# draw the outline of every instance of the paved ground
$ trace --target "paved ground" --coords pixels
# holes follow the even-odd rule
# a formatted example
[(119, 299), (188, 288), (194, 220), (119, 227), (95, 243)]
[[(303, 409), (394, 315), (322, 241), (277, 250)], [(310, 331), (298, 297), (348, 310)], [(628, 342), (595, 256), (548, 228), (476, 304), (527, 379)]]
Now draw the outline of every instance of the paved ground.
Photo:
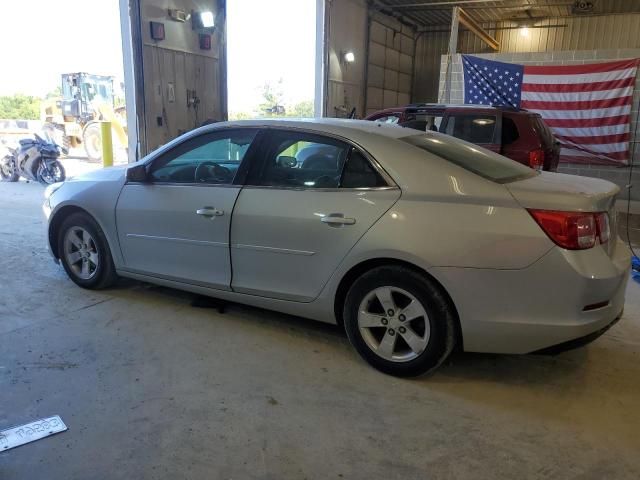
[(414, 479), (640, 479), (640, 284), (630, 283), (625, 316), (615, 328), (590, 346), (554, 357), (460, 354), (431, 378), (401, 381), (370, 369), (353, 353), (340, 329), (296, 318), (235, 305), (225, 313), (190, 307), (190, 294), (128, 281), (100, 294), (77, 289), (46, 254), (39, 208), (42, 186), (23, 183), (0, 186), (0, 429), (58, 413), (70, 427), (67, 432), (0, 454), (0, 479), (290, 479), (361, 478)]

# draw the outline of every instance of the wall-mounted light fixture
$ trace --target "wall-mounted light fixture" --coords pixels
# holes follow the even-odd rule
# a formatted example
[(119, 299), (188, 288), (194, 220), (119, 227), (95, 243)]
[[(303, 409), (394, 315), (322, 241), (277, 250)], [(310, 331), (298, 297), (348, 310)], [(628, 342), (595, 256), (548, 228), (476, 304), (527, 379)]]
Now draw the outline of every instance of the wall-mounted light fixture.
[(185, 12), (184, 10), (176, 9), (170, 9), (172, 8), (168, 9), (168, 14), (169, 18), (175, 21), (180, 22), (185, 22), (189, 19), (190, 15)]
[(352, 52), (354, 51), (345, 51), (347, 52), (342, 52), (341, 55), (342, 60), (347, 63), (351, 63), (355, 62), (355, 54)]
[(213, 11), (191, 11), (192, 28), (195, 30), (212, 30), (215, 26), (215, 17)]
[(205, 12), (200, 12), (200, 19), (203, 27), (206, 28), (210, 28), (214, 27), (214, 17), (213, 12), (209, 11), (203, 11)]

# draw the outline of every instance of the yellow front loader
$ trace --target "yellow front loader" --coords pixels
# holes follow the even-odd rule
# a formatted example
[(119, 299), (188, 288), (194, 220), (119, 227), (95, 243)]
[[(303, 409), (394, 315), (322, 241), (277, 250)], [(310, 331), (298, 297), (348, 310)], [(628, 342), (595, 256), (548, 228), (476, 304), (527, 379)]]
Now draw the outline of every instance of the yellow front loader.
[(116, 106), (114, 96), (113, 77), (82, 73), (62, 74), (62, 94), (61, 98), (46, 99), (41, 104), (41, 119), (52, 134), (54, 139), (58, 140), (66, 148), (75, 148), (82, 144), (89, 159), (94, 160), (100, 160), (102, 155), (102, 144), (99, 121), (110, 121), (112, 126), (112, 135), (114, 139), (114, 148), (127, 149), (126, 115), (124, 106)]

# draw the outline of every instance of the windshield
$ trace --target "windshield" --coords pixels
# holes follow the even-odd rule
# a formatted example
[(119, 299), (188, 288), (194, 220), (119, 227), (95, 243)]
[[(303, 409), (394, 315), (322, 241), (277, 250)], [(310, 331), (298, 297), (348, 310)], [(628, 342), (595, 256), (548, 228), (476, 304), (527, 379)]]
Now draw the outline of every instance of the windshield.
[(496, 183), (506, 183), (536, 175), (535, 171), (517, 162), (473, 144), (461, 141), (452, 141), (451, 137), (435, 133), (408, 136), (399, 139), (409, 144), (440, 157), (450, 162)]

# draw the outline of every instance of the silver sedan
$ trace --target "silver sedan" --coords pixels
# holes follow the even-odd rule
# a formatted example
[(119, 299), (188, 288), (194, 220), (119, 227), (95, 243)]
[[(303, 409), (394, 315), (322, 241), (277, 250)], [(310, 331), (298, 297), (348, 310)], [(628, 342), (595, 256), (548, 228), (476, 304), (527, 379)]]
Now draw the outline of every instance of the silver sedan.
[(527, 353), (596, 336), (621, 316), (631, 255), (615, 234), (614, 202), (619, 188), (603, 180), (536, 171), (474, 145), (447, 136), (369, 122), (324, 119), (305, 121), (251, 121), (214, 124), (185, 134), (134, 164), (96, 171), (47, 188), (45, 205), (50, 250), (76, 284), (91, 289), (108, 287), (121, 276), (341, 325), (358, 353), (376, 369), (399, 376), (419, 375), (437, 368), (455, 348), (473, 352)]

